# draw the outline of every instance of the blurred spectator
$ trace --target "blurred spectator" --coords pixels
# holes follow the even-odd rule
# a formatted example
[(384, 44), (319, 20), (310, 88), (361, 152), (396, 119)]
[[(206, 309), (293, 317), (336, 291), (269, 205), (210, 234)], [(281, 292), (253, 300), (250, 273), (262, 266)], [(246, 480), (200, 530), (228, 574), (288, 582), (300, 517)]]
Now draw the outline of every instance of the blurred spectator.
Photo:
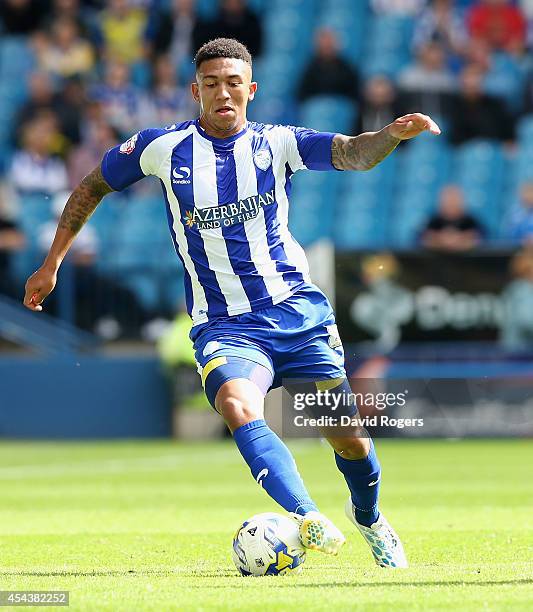
[(526, 43), (528, 48), (531, 49), (533, 44), (533, 0), (518, 0), (518, 3), (526, 19), (528, 28), (527, 35), (527, 39)]
[(72, 151), (68, 159), (67, 165), (70, 188), (74, 189), (89, 172), (99, 165), (105, 152), (114, 146), (119, 142), (118, 136), (115, 130), (104, 120), (101, 119), (90, 123), (90, 128), (86, 138), (81, 145)]
[(476, 219), (465, 211), (463, 191), (457, 186), (448, 184), (441, 192), (438, 210), (429, 220), (421, 236), (423, 245), (429, 248), (452, 251), (459, 251), (471, 249), (479, 244), (483, 236), (483, 229)]
[(46, 19), (44, 29), (48, 31), (52, 29), (55, 22), (63, 18), (71, 20), (75, 22), (82, 37), (91, 40), (95, 36), (94, 13), (94, 6), (85, 0), (52, 0)]
[(526, 20), (519, 7), (515, 6), (508, 0), (480, 0), (470, 10), (467, 17), (467, 26), (472, 37), (483, 39), (495, 50), (505, 50), (511, 52), (522, 52), (526, 39)]
[(484, 93), (482, 87), (483, 73), (478, 66), (471, 64), (465, 67), (461, 74), (461, 90), (458, 96), (454, 99), (451, 109), (451, 139), (453, 143), (460, 144), (470, 139), (481, 138), (509, 141), (514, 139), (514, 119), (509, 116), (503, 103), (498, 99)]
[(73, 77), (68, 79), (63, 83), (61, 101), (61, 107), (59, 111), (59, 119), (62, 133), (68, 139), (71, 144), (79, 144), (83, 118), (83, 114), (87, 104), (87, 94), (83, 80), (78, 77)]
[(140, 96), (139, 91), (129, 82), (130, 73), (128, 65), (114, 61), (107, 64), (104, 82), (94, 86), (90, 92), (91, 99), (101, 104), (103, 115), (106, 119), (119, 133), (121, 138), (128, 137), (137, 130), (139, 123), (138, 115), (139, 111)]
[(367, 80), (364, 85), (357, 125), (354, 132), (357, 134), (370, 131), (378, 131), (393, 121), (400, 113), (398, 107), (394, 85), (390, 79), (383, 75), (377, 75)]
[(253, 56), (257, 57), (261, 56), (263, 39), (261, 22), (255, 13), (247, 7), (247, 0), (221, 0), (221, 6), (218, 14), (214, 20), (208, 21), (199, 21), (193, 33), (194, 52), (203, 44), (209, 40), (219, 37), (235, 38), (245, 45)]
[(488, 42), (482, 39), (471, 39), (467, 45), (465, 53), (467, 64), (476, 64), (483, 76), (482, 82), (484, 92), (500, 99), (504, 102), (509, 112), (516, 114), (522, 109), (524, 100), (524, 92), (525, 58), (521, 59), (504, 52), (492, 52)]
[(143, 58), (144, 52), (144, 36), (147, 20), (147, 12), (141, 8), (134, 7), (128, 0), (109, 0), (100, 17), (100, 22), (102, 42), (102, 51), (106, 60), (120, 61), (130, 64)]
[(315, 52), (305, 69), (298, 88), (298, 99), (302, 101), (317, 95), (336, 95), (343, 96), (353, 99), (357, 99), (358, 93), (358, 76), (354, 68), (343, 58), (339, 54), (339, 48), (337, 38), (333, 31), (323, 27), (317, 31), (315, 39)]
[(375, 13), (387, 15), (408, 16), (413, 16), (419, 13), (426, 3), (426, 0), (371, 0), (371, 5)]
[(47, 10), (47, 2), (44, 0), (2, 0), (0, 3), (0, 33), (18, 35), (27, 35), (32, 33), (37, 30), (41, 26)]
[(419, 48), (417, 60), (402, 71), (398, 79), (398, 86), (403, 105), (408, 113), (416, 110), (437, 118), (441, 118), (449, 113), (452, 94), (458, 89), (454, 76), (447, 66), (444, 49), (439, 42), (429, 42)]
[(504, 308), (500, 332), (500, 339), (504, 347), (510, 350), (527, 350), (532, 348), (533, 344), (533, 249), (529, 247), (517, 253), (511, 261), (511, 274), (514, 278), (505, 289), (502, 296)]
[(12, 186), (19, 194), (34, 193), (53, 195), (67, 188), (67, 176), (64, 161), (52, 152), (55, 147), (54, 141), (58, 135), (57, 124), (53, 115), (44, 113), (26, 123), (22, 129), (21, 148), (15, 152), (8, 177)]
[(22, 288), (13, 276), (11, 272), (11, 257), (14, 253), (23, 249), (25, 245), (25, 237), (16, 224), (3, 210), (3, 206), (0, 206), (0, 294), (6, 295), (14, 299), (19, 299), (22, 294)]
[(161, 11), (152, 10), (146, 30), (146, 41), (148, 53), (151, 57), (167, 54), (171, 55), (174, 65), (179, 67), (185, 58), (193, 54), (192, 43), (192, 36), (196, 21), (194, 8), (195, 0), (172, 0), (170, 9)]
[(515, 242), (522, 244), (530, 243), (533, 244), (533, 182), (527, 182), (522, 185), (520, 189), (520, 196), (519, 207), (512, 213), (509, 221), (508, 234), (508, 238)]
[(475, 65), (484, 73), (490, 69), (491, 63), (492, 51), (488, 43), (482, 39), (469, 39), (465, 51), (465, 64), (470, 65)]
[(14, 136), (14, 142), (20, 137), (20, 131), (26, 122), (34, 118), (42, 112), (50, 112), (54, 113), (59, 122), (61, 132), (71, 144), (79, 143), (81, 114), (85, 101), (85, 93), (82, 82), (75, 78), (67, 80), (59, 91), (55, 91), (50, 76), (43, 72), (35, 72), (29, 76), (29, 96), (27, 100), (17, 113), (15, 127), (18, 131)]
[(61, 17), (52, 25), (51, 36), (46, 45), (40, 50), (38, 59), (41, 69), (45, 70), (56, 76), (64, 78), (87, 73), (94, 67), (94, 55), (92, 47), (89, 42), (81, 38), (77, 22), (68, 17)]
[(193, 100), (188, 87), (181, 87), (177, 85), (175, 69), (170, 57), (162, 55), (155, 60), (153, 67), (153, 82), (149, 92), (142, 99), (139, 110), (143, 125), (162, 126), (187, 120), (198, 112), (196, 105)]
[(434, 0), (431, 4), (425, 8), (420, 16), (415, 23), (415, 29), (413, 37), (413, 45), (416, 50), (432, 41), (440, 43), (448, 55), (463, 55), (467, 41), (467, 34), (462, 16), (455, 6), (453, 0)]

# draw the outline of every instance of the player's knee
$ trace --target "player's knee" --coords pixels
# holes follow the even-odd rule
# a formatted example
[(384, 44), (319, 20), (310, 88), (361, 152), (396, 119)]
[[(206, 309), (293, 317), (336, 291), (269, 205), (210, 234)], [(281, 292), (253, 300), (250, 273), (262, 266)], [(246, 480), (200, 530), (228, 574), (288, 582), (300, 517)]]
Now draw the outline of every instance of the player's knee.
[(332, 439), (329, 441), (337, 453), (345, 459), (352, 460), (364, 459), (369, 454), (371, 443), (370, 438), (365, 435), (365, 432), (361, 431), (356, 435), (348, 438)]
[(252, 384), (245, 381), (244, 384), (240, 382), (231, 384), (232, 380), (221, 387), (216, 397), (216, 408), (221, 415), (232, 432), (239, 427), (245, 424), (263, 417), (263, 396)]
[(218, 409), (228, 426), (232, 432), (239, 427), (252, 421), (262, 418), (262, 412), (255, 406), (240, 398), (232, 396), (229, 396), (222, 399), (218, 405)]

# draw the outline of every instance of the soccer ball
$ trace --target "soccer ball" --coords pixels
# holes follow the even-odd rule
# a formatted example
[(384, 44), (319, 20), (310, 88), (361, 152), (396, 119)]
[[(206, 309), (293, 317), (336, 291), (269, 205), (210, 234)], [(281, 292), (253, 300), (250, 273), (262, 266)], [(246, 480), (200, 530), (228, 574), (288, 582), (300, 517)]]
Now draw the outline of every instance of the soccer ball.
[(306, 557), (306, 552), (300, 541), (298, 525), (295, 521), (288, 517), (275, 513), (264, 513), (255, 515), (243, 523), (234, 536), (233, 543), (232, 557), (236, 567), (243, 576), (279, 575), (300, 572)]

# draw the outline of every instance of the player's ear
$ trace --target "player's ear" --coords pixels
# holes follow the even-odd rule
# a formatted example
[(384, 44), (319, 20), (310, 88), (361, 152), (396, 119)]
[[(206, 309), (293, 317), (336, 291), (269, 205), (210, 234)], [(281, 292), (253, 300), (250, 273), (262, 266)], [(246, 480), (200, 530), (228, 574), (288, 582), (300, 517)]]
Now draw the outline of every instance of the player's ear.
[(253, 82), (250, 84), (249, 95), (248, 100), (251, 101), (254, 99), (256, 91), (257, 91), (257, 82)]
[(197, 83), (192, 81), (191, 86), (191, 91), (193, 99), (198, 103), (200, 103), (199, 87)]

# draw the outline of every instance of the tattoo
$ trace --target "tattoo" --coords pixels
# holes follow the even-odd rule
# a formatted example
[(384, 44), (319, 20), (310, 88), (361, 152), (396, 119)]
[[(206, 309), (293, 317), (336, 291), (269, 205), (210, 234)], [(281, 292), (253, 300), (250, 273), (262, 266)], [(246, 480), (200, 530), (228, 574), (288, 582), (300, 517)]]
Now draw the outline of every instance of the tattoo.
[(335, 168), (342, 170), (369, 170), (386, 158), (396, 147), (400, 142), (400, 140), (390, 135), (385, 128), (377, 132), (367, 132), (354, 137), (351, 137), (338, 134), (333, 138), (332, 145), (332, 162)]
[(67, 201), (59, 222), (59, 227), (68, 229), (75, 233), (79, 232), (82, 227), (92, 214), (104, 196), (113, 190), (104, 179), (101, 172), (101, 167), (99, 166), (86, 176), (74, 190)]

